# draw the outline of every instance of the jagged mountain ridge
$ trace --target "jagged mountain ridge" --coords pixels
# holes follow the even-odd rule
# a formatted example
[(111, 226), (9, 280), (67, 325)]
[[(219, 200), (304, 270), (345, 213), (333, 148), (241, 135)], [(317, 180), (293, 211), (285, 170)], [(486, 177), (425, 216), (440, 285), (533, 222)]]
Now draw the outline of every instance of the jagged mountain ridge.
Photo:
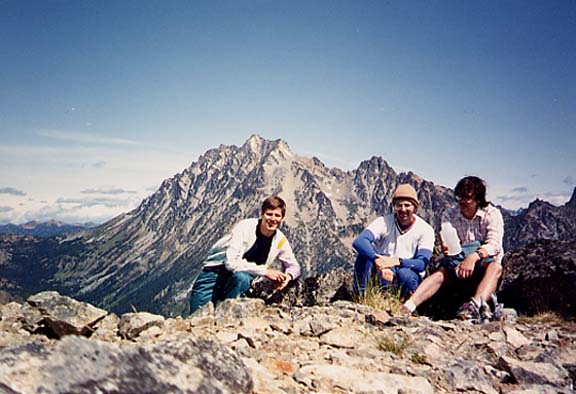
[(64, 293), (122, 312), (134, 306), (140, 310), (151, 310), (163, 313), (181, 313), (189, 289), (209, 248), (240, 219), (256, 216), (263, 198), (271, 194), (279, 194), (287, 201), (288, 211), (283, 230), (288, 236), (306, 274), (324, 273), (341, 266), (347, 266), (354, 260), (350, 245), (353, 239), (375, 216), (389, 211), (393, 191), (399, 183), (411, 182), (418, 191), (422, 205), (419, 212), (426, 220), (437, 223), (436, 213), (453, 200), (450, 190), (422, 179), (411, 172), (398, 174), (379, 156), (361, 163), (357, 170), (350, 171), (328, 168), (317, 159), (295, 156), (283, 140), (269, 141), (253, 135), (240, 147), (222, 145), (205, 153), (187, 169), (162, 183), (158, 191), (143, 201), (137, 209), (119, 216), (78, 238), (71, 238), (66, 241), (76, 243), (81, 250), (75, 256), (59, 256), (55, 261), (59, 272), (51, 278), (46, 277), (46, 283)]
[(5, 234), (28, 235), (42, 237), (49, 237), (74, 231), (83, 230), (95, 227), (96, 225), (92, 223), (74, 224), (65, 223), (53, 220), (45, 222), (31, 221), (18, 225), (10, 223), (4, 225), (0, 225), (0, 234)]
[[(353, 257), (351, 241), (376, 216), (389, 212), (393, 191), (399, 183), (412, 183), (418, 192), (421, 203), (419, 214), (438, 228), (439, 215), (446, 206), (453, 203), (452, 191), (424, 180), (411, 172), (398, 174), (380, 157), (374, 157), (361, 163), (357, 169), (350, 171), (328, 168), (319, 160), (295, 155), (283, 140), (269, 141), (254, 135), (240, 147), (222, 145), (205, 153), (182, 172), (164, 181), (158, 190), (142, 202), (137, 209), (117, 217), (95, 229), (55, 241), (36, 242), (37, 246), (21, 244), (13, 239), (5, 242), (0, 236), (0, 250), (9, 250), (0, 256), (0, 289), (19, 290), (23, 297), (41, 290), (52, 289), (118, 312), (125, 312), (133, 308), (171, 315), (186, 312), (188, 291), (210, 246), (241, 219), (257, 215), (262, 199), (270, 194), (280, 194), (288, 203), (287, 219), (283, 226), (307, 275), (324, 273), (341, 266), (350, 268)], [(516, 217), (505, 213), (506, 234), (519, 234), (506, 246), (523, 244), (531, 235), (525, 233), (541, 221), (532, 205)], [(554, 237), (554, 231), (538, 235)], [(575, 197), (566, 206), (573, 208)], [(6, 278), (19, 278), (6, 284)], [(557, 207), (550, 206), (545, 209), (554, 211)], [(543, 217), (559, 218), (556, 214)], [(576, 233), (564, 230), (567, 235)]]
[(576, 187), (571, 198), (566, 204), (558, 207), (547, 202), (538, 199), (529, 204), (528, 208), (522, 210), (519, 214), (514, 216), (504, 211), (505, 227), (506, 230), (504, 244), (506, 250), (512, 250), (518, 247), (541, 240), (559, 240), (564, 241), (576, 239)]

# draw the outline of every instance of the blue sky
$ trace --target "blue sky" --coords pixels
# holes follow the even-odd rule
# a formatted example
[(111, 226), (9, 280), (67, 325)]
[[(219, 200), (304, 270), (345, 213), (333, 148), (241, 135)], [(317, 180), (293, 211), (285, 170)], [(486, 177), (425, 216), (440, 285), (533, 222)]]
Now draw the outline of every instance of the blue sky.
[(490, 200), (512, 209), (523, 207), (537, 197), (559, 205), (567, 202), (576, 184), (576, 1), (533, 1), (262, 1), (0, 0), (0, 223), (32, 220), (103, 221), (135, 207), (165, 179), (183, 170), (203, 152), (221, 144), (241, 144), (254, 132), (268, 139), (285, 139), (296, 154), (319, 157), (326, 165), (350, 170), (373, 155), (384, 157), (398, 172), (410, 170), (436, 183), (453, 188), (459, 177), (474, 174), (487, 180)]

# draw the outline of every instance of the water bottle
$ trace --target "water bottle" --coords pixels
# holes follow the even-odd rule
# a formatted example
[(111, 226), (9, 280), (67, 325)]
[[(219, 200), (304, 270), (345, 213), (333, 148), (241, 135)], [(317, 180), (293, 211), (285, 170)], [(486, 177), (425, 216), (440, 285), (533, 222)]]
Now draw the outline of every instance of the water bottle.
[(444, 222), (441, 226), (441, 230), (440, 234), (443, 242), (448, 248), (448, 255), (451, 256), (458, 255), (462, 250), (459, 238), (456, 229), (452, 225), (452, 224), (448, 222)]

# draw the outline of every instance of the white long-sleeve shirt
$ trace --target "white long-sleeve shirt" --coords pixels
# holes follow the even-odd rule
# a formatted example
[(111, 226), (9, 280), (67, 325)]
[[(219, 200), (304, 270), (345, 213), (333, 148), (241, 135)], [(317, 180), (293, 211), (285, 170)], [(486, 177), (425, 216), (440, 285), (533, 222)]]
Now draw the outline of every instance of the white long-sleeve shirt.
[(268, 256), (265, 264), (261, 265), (248, 261), (242, 257), (254, 244), (257, 238), (256, 233), (257, 226), (259, 225), (259, 219), (255, 218), (251, 218), (240, 221), (236, 224), (230, 233), (221, 238), (211, 249), (205, 263), (205, 267), (217, 266), (224, 264), (227, 270), (234, 272), (246, 272), (258, 276), (263, 276), (267, 274), (267, 269), (273, 262), (277, 261), (281, 262), (283, 270), (295, 279), (299, 277), (301, 272), (300, 266), (293, 254), (291, 247), (285, 235), (278, 228), (273, 238)]

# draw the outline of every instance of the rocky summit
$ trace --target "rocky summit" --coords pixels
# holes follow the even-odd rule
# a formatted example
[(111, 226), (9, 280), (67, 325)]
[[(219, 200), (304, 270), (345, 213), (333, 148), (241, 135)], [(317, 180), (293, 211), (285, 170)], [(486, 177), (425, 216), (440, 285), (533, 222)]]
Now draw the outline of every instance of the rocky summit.
[[(189, 318), (168, 318), (144, 312), (132, 312), (119, 316), (53, 292), (32, 295), (23, 305), (13, 302), (0, 307), (0, 392), (13, 394), (92, 393), (253, 393), (261, 394), (300, 393), (479, 393), (488, 394), (573, 393), (576, 376), (576, 327), (570, 323), (554, 324), (524, 323), (501, 321), (478, 326), (456, 321), (432, 321), (423, 317), (401, 318), (367, 306), (341, 300), (308, 306), (266, 305), (264, 300), (257, 298), (228, 299), (214, 309), (210, 304)], [(318, 300), (339, 298), (327, 289), (317, 289)]]

